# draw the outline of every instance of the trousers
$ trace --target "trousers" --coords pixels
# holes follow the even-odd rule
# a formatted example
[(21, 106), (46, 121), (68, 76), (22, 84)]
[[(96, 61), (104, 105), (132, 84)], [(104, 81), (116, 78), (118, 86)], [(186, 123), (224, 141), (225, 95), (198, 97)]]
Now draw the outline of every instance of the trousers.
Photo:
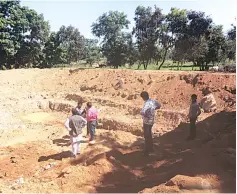
[(145, 153), (149, 153), (154, 151), (153, 146), (152, 131), (152, 129), (153, 125), (143, 124), (143, 128), (145, 141)]
[(190, 137), (194, 137), (192, 138), (196, 137), (196, 124), (197, 118), (190, 118)]
[(88, 123), (88, 127), (90, 135), (90, 140), (88, 141), (93, 141), (95, 136), (95, 132), (97, 125), (97, 121), (96, 120), (94, 121), (89, 121)]
[(77, 136), (70, 136), (70, 139), (72, 147), (72, 152), (75, 156), (76, 155), (80, 153), (80, 144), (82, 140), (82, 134), (81, 134)]

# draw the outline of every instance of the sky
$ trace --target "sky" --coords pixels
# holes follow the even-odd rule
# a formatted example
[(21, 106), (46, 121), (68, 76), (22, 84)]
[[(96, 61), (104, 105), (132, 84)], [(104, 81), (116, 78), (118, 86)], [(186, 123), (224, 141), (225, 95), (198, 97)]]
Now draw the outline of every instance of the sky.
[(34, 0), (29, 1), (25, 0), (21, 1), (21, 5), (26, 6), (37, 11), (40, 15), (41, 12), (44, 16), (45, 20), (49, 21), (51, 31), (58, 31), (61, 26), (63, 25), (67, 26), (71, 25), (79, 29), (82, 35), (83, 35), (87, 38), (95, 38), (91, 32), (91, 27), (92, 23), (96, 21), (99, 16), (106, 12), (111, 11), (109, 10), (124, 12), (127, 16), (131, 23), (129, 27), (131, 31), (134, 24), (134, 13), (137, 6), (142, 5), (146, 7), (151, 6), (157, 5), (162, 11), (165, 15), (169, 12), (171, 7), (173, 7), (190, 10), (202, 11), (212, 18), (215, 24), (223, 25), (224, 32), (231, 28), (231, 24), (236, 23), (236, 17), (237, 9), (236, 11), (237, 0), (186, 0), (180, 1), (176, 0), (170, 1), (172, 0), (140, 1), (129, 1), (123, 0), (119, 1), (111, 0), (86, 0), (41, 0), (42, 1)]

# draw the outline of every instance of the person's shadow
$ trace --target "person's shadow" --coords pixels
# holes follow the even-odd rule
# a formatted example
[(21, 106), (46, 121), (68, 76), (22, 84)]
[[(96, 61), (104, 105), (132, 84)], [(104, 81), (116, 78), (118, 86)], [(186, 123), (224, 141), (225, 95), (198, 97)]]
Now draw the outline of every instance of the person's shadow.
[(38, 160), (38, 162), (47, 161), (51, 159), (58, 160), (62, 160), (62, 159), (71, 157), (71, 152), (69, 151), (63, 151), (63, 152), (55, 154), (54, 154), (47, 156), (40, 156)]
[[(57, 144), (55, 145), (60, 146), (62, 147), (66, 146), (66, 147), (71, 145), (70, 136), (68, 135), (66, 135), (61, 138), (55, 139), (53, 140), (53, 144)], [(84, 139), (83, 139), (79, 142), (81, 143), (85, 143), (88, 141)]]
[(66, 135), (61, 138), (55, 139), (53, 140), (53, 144), (56, 144), (58, 146), (70, 146), (71, 142), (70, 141), (70, 136), (68, 135)]

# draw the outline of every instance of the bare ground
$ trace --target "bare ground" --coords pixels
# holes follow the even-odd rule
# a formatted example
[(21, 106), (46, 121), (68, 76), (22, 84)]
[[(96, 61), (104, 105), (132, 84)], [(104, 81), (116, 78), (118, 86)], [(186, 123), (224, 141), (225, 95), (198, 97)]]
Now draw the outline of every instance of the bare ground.
[[(68, 70), (50, 69), (44, 70), (33, 69), (29, 70), (13, 70), (0, 72), (1, 87), (0, 106), (0, 191), (5, 192), (236, 192), (235, 166), (236, 150), (236, 142), (235, 79), (235, 74), (217, 74), (193, 72), (171, 72), (115, 70), (81, 70), (71, 74)], [(90, 101), (96, 106), (102, 109), (96, 134), (96, 145), (92, 147), (87, 145), (87, 138), (82, 142), (82, 153), (75, 160), (70, 158), (70, 145), (68, 135), (62, 124), (70, 113), (70, 108), (74, 106), (79, 98), (85, 102)], [(141, 124), (139, 113), (143, 103), (139, 96), (141, 90), (147, 90), (153, 98), (162, 103), (162, 109), (157, 112), (154, 134), (155, 154), (147, 158), (142, 156), (143, 143)], [(208, 86), (212, 89), (218, 104), (218, 111), (214, 114), (202, 114), (197, 125), (198, 137), (195, 141), (188, 142), (184, 140), (188, 134), (187, 112), (191, 94), (197, 93), (200, 101), (202, 94), (201, 90)], [(120, 89), (115, 87), (119, 75), (125, 80)], [(17, 182), (22, 176), (24, 183)]]

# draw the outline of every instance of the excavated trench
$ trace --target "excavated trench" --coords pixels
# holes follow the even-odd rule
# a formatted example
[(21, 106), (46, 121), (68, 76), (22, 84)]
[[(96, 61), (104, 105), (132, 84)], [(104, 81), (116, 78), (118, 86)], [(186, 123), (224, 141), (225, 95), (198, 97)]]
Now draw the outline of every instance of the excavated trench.
[[(96, 76), (85, 72), (86, 78), (81, 78), (82, 74), (69, 77), (65, 74), (54, 74), (55, 70), (41, 77), (48, 82), (34, 80), (36, 84), (30, 84), (28, 80), (23, 82), (16, 81), (13, 85), (7, 83), (7, 89), (3, 89), (3, 94), (0, 98), (0, 107), (1, 125), (0, 134), (2, 147), (0, 151), (1, 155), (0, 166), (5, 166), (0, 172), (0, 191), (4, 193), (15, 191), (20, 192), (34, 191), (41, 192), (115, 192), (198, 192), (204, 192), (203, 186), (200, 190), (200, 184), (192, 184), (204, 179), (211, 183), (212, 189), (205, 192), (219, 192), (228, 191), (235, 192), (235, 134), (235, 113), (228, 113), (222, 112), (212, 116), (208, 114), (199, 119), (204, 121), (197, 124), (199, 138), (194, 141), (184, 141), (187, 125), (181, 123), (186, 123), (187, 110), (183, 110), (189, 97), (193, 92), (201, 94), (200, 90), (209, 80), (214, 84), (213, 88), (221, 89), (216, 94), (220, 107), (224, 107), (222, 97), (228, 96), (226, 91), (222, 91), (222, 85), (232, 85), (222, 76), (218, 82), (216, 76), (207, 79), (203, 76), (198, 79), (204, 83), (198, 83), (195, 89), (189, 87), (197, 82), (190, 82), (194, 77), (188, 77), (158, 76), (155, 72), (153, 78), (158, 77), (151, 85), (150, 78), (146, 80), (138, 78), (143, 76), (143, 71), (135, 76), (131, 74), (122, 92), (110, 90), (108, 85), (99, 85), (95, 90), (93, 85), (115, 77), (115, 74), (107, 76), (102, 72)], [(91, 101), (98, 108), (102, 108), (99, 117), (99, 129), (96, 135), (96, 146), (88, 146), (88, 140), (83, 138), (82, 147), (82, 153), (75, 161), (69, 158), (70, 140), (63, 125), (72, 107), (76, 106), (78, 100), (85, 102)], [(136, 88), (139, 81), (146, 89), (150, 84), (149, 93), (156, 91), (162, 86), (161, 94), (168, 95), (159, 99), (166, 109), (157, 110), (155, 126), (153, 128), (154, 134), (162, 137), (154, 138), (155, 154), (148, 159), (140, 155), (144, 145), (140, 112), (143, 102), (138, 99), (142, 87)], [(90, 80), (94, 79), (89, 86), (82, 86), (82, 82), (77, 82), (79, 79), (86, 83)], [(20, 178), (24, 178), (25, 183), (21, 184), (14, 182)], [(31, 72), (32, 78), (39, 76)], [(153, 97), (161, 96), (158, 92)], [(181, 88), (183, 95), (179, 94)], [(56, 165), (47, 168), (51, 164)], [(208, 135), (213, 136), (210, 140)], [(167, 86), (162, 84), (167, 82)], [(183, 93), (184, 89), (188, 93)], [(175, 105), (173, 110), (171, 105)], [(175, 112), (175, 108), (180, 110)]]
[[(131, 133), (138, 136), (142, 136), (142, 131), (141, 127), (142, 125), (142, 121), (140, 115), (140, 107), (133, 106), (128, 104), (118, 103), (111, 100), (104, 99), (92, 97), (88, 97), (75, 94), (67, 94), (64, 98), (50, 99), (44, 99), (37, 101), (38, 108), (47, 113), (54, 112), (58, 112), (65, 113), (67, 116), (70, 115), (71, 108), (75, 107), (79, 99), (85, 102), (91, 101), (97, 107), (102, 109), (99, 116), (99, 124), (98, 128), (102, 129), (111, 130), (119, 130)], [(169, 110), (162, 109), (157, 112), (156, 117), (156, 123), (153, 128), (154, 134), (158, 135), (162, 135), (174, 129), (181, 123), (186, 121), (186, 115), (185, 111), (180, 112)]]

